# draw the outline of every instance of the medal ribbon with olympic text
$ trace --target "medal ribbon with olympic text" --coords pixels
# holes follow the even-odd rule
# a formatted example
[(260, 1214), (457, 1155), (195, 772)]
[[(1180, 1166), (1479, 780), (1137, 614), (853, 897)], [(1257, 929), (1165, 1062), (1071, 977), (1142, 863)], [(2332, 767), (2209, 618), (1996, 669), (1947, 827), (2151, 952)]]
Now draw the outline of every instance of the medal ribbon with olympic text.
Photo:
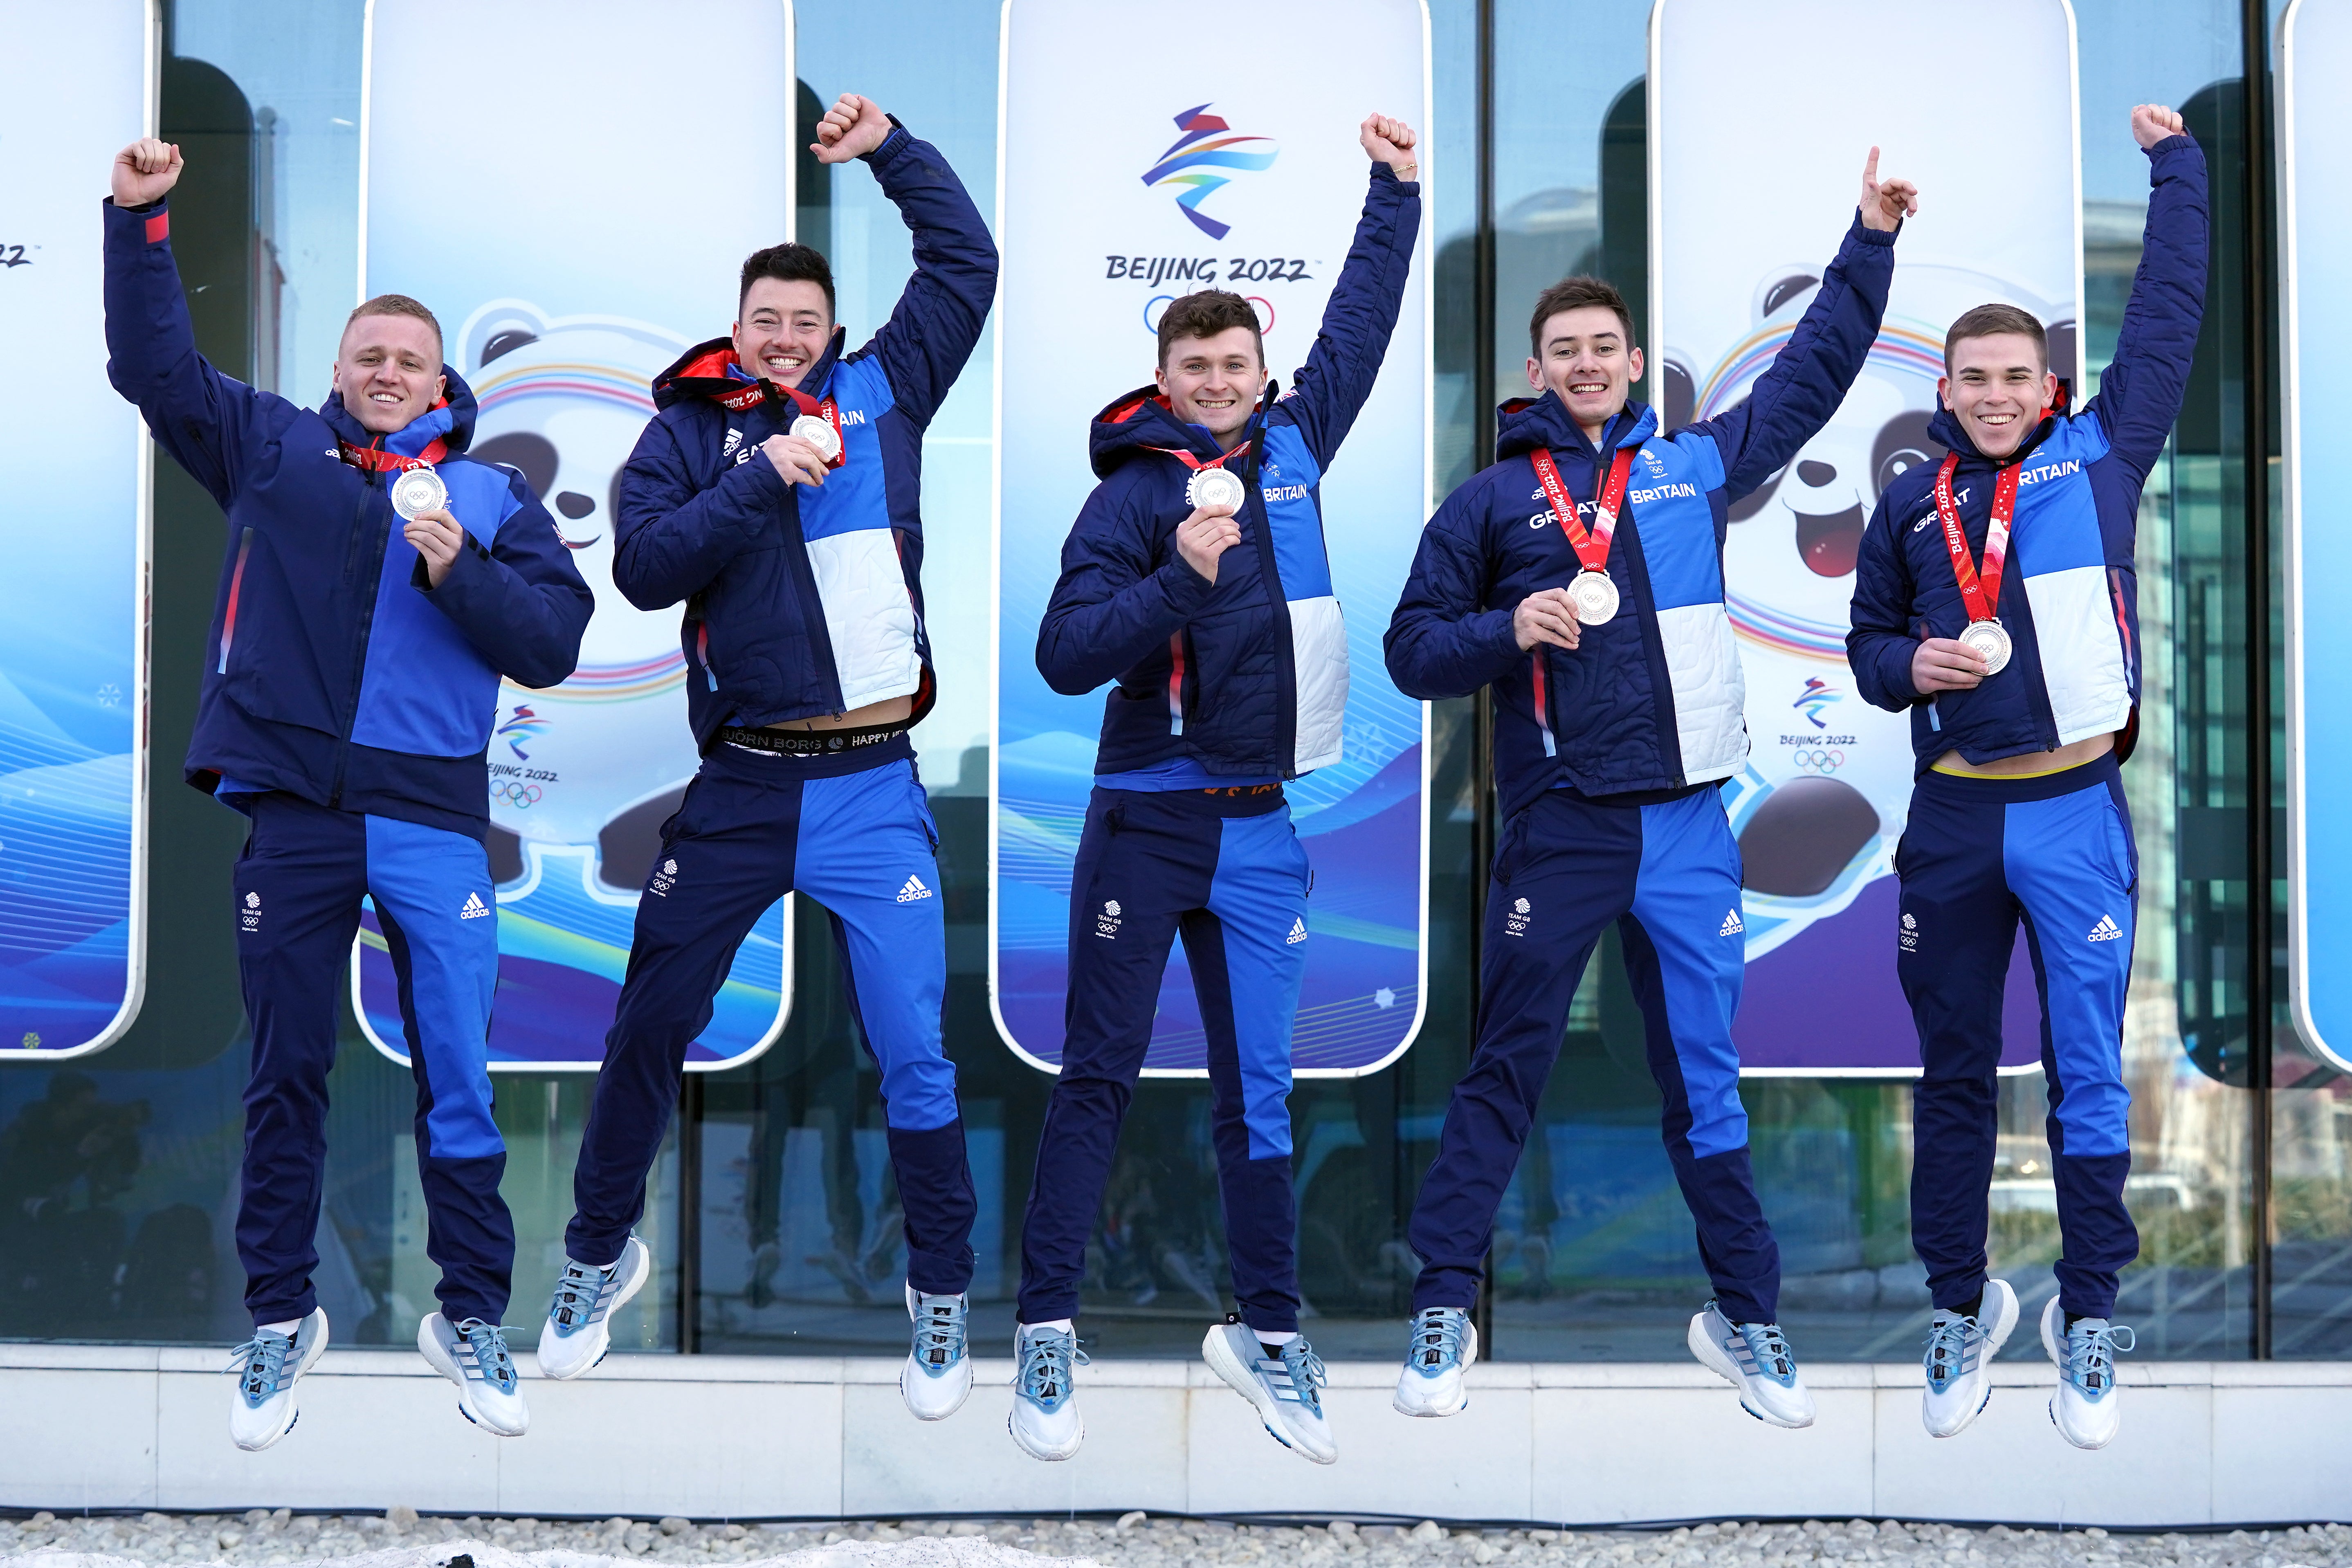
[(1972, 560), (1950, 483), (1959, 460), (1957, 452), (1947, 456), (1937, 472), (1935, 486), (1936, 507), (1953, 564), (1956, 580), (1971, 624), (1996, 619), (2007, 546), (2018, 492), (2021, 464), (2011, 464), (1999, 468), (1990, 511), (1981, 572)]
[(352, 467), (381, 473), (403, 473), (412, 468), (435, 465), (448, 454), (446, 440), (438, 437), (415, 457), (405, 457), (377, 447), (357, 447), (338, 437), (338, 447), (342, 460)]
[(1628, 481), (1634, 449), (1622, 447), (1614, 455), (1597, 507), (1594, 525), (1588, 534), (1549, 450), (1538, 447), (1532, 455), (1533, 465), (1547, 499), (1560, 527), (1586, 570), (1605, 574), (1612, 536)]

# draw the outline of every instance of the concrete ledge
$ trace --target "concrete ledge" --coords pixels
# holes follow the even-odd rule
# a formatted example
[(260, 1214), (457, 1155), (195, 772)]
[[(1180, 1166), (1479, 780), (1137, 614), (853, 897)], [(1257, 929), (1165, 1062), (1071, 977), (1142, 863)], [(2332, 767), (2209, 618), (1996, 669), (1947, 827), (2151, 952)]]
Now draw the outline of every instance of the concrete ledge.
[(0, 1505), (22, 1508), (236, 1510), (259, 1505), (373, 1511), (397, 1503), (451, 1512), (771, 1518), (1119, 1510), (1350, 1514), (1592, 1525), (1707, 1517), (1902, 1517), (2145, 1527), (2339, 1519), (2352, 1513), (2352, 1363), (2124, 1363), (2125, 1431), (2108, 1450), (2083, 1454), (2060, 1440), (2044, 1410), (2052, 1371), (2035, 1360), (1999, 1363), (1993, 1403), (1966, 1435), (1938, 1443), (1918, 1426), (1918, 1364), (1819, 1364), (1807, 1370), (1822, 1414), (1812, 1429), (1785, 1433), (1748, 1418), (1718, 1379), (1693, 1364), (1482, 1363), (1471, 1371), (1472, 1408), (1449, 1421), (1408, 1421), (1388, 1408), (1394, 1368), (1376, 1362), (1333, 1364), (1327, 1400), (1343, 1452), (1339, 1465), (1317, 1468), (1274, 1446), (1251, 1411), (1198, 1362), (1104, 1362), (1080, 1374), (1087, 1446), (1066, 1465), (1031, 1462), (1005, 1436), (1013, 1363), (979, 1359), (971, 1401), (946, 1423), (917, 1424), (899, 1405), (896, 1360), (622, 1354), (575, 1384), (547, 1383), (522, 1355), (534, 1427), (522, 1440), (488, 1438), (456, 1414), (454, 1391), (410, 1352), (331, 1349), (303, 1384), (300, 1426), (273, 1451), (246, 1456), (226, 1441), (225, 1355), (215, 1348), (0, 1343)]

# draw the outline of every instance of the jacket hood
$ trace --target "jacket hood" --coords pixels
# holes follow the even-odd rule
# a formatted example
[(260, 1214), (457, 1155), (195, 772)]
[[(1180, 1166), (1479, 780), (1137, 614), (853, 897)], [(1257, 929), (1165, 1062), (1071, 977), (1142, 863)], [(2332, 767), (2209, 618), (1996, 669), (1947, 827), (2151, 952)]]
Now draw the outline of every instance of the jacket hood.
[[(1509, 400), (1498, 406), (1496, 460), (1499, 461), (1540, 448), (1576, 450), (1598, 457), (1592, 445), (1553, 391), (1547, 389), (1539, 397)], [(1637, 445), (1656, 433), (1658, 426), (1655, 411), (1646, 405), (1630, 402), (1604, 430), (1604, 438), (1611, 448)]]
[[(1931, 418), (1927, 431), (1931, 439), (1967, 458), (1993, 462), (1979, 451), (1957, 417), (1948, 408), (1939, 407)], [(2011, 455), (2011, 460), (2020, 460), (2032, 452), (2051, 433), (2056, 417), (2066, 416), (2071, 410), (2071, 383), (2061, 377), (2055, 400), (2037, 426)]]
[[(1090, 430), (1088, 456), (1097, 479), (1106, 479), (1132, 458), (1152, 449), (1181, 448), (1210, 461), (1221, 456), (1221, 449), (1205, 427), (1182, 422), (1173, 412), (1166, 396), (1149, 384), (1116, 398), (1095, 416)], [(1247, 429), (1254, 437), (1280, 394), (1277, 381), (1270, 376)]]
[[(768, 383), (743, 371), (730, 337), (720, 336), (693, 346), (654, 379), (653, 390), (656, 409), (665, 410), (680, 402), (704, 397), (738, 411), (756, 405), (772, 396)], [(845, 329), (836, 326), (822, 357), (803, 378), (799, 390), (820, 397), (840, 359), (845, 338)]]
[(454, 368), (445, 363), (441, 371), (446, 384), (442, 400), (399, 431), (383, 436), (364, 427), (343, 404), (339, 392), (331, 392), (319, 412), (339, 437), (353, 447), (367, 448), (380, 446), (403, 457), (415, 457), (437, 437), (443, 439), (449, 454), (465, 453), (474, 432), (478, 405), (469, 386)]

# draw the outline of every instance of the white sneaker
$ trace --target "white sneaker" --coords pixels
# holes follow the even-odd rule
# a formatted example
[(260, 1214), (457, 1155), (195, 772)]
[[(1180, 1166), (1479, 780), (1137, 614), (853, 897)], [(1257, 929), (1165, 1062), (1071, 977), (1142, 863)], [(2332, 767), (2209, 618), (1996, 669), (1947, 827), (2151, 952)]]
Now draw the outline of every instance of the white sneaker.
[(1303, 1336), (1292, 1338), (1271, 1358), (1254, 1331), (1233, 1317), (1227, 1321), (1213, 1327), (1204, 1338), (1202, 1352), (1208, 1366), (1256, 1409), (1266, 1430), (1278, 1441), (1318, 1464), (1335, 1463), (1339, 1454), (1319, 1396), (1328, 1381), (1324, 1365)]
[(1021, 1325), (1016, 1326), (1014, 1397), (1008, 1421), (1009, 1433), (1023, 1450), (1039, 1460), (1058, 1461), (1075, 1457), (1084, 1439), (1084, 1426), (1075, 1400), (1074, 1366), (1088, 1363), (1072, 1331)]
[(230, 1433), (236, 1447), (248, 1452), (267, 1449), (291, 1429), (299, 1416), (293, 1395), (296, 1384), (321, 1355), (329, 1341), (328, 1321), (322, 1310), (314, 1308), (289, 1337), (257, 1327), (254, 1338), (233, 1350), (229, 1371), (236, 1379), (230, 1415)]
[(1690, 1321), (1687, 1343), (1696, 1359), (1739, 1389), (1741, 1406), (1758, 1419), (1786, 1429), (1810, 1426), (1815, 1416), (1814, 1402), (1801, 1380), (1789, 1343), (1777, 1324), (1734, 1324), (1712, 1300)]
[(453, 1326), (437, 1311), (422, 1319), (417, 1337), (418, 1350), (436, 1371), (457, 1384), (460, 1394), (459, 1411), (467, 1420), (501, 1437), (525, 1435), (530, 1420), (516, 1370), (499, 1326), (471, 1317)]
[(2049, 1404), (2050, 1417), (2066, 1440), (2079, 1448), (2098, 1449), (2111, 1442), (2119, 1431), (2119, 1412), (2114, 1365), (2115, 1354), (2135, 1349), (2137, 1336), (2129, 1326), (2112, 1324), (2108, 1320), (2082, 1318), (2068, 1328), (2058, 1297), (2053, 1296), (2046, 1305), (2040, 1324), (2044, 1349), (2059, 1370), (2059, 1384)]
[(914, 1323), (912, 1349), (898, 1379), (903, 1399), (910, 1412), (919, 1419), (936, 1422), (951, 1415), (966, 1401), (971, 1387), (971, 1366), (967, 1352), (966, 1331), (967, 1298), (963, 1295), (928, 1295), (919, 1293), (906, 1286), (907, 1309)]
[(1460, 1413), (1469, 1404), (1464, 1375), (1478, 1356), (1477, 1332), (1463, 1309), (1430, 1308), (1417, 1313), (1412, 1322), (1410, 1349), (1392, 1400), (1392, 1408), (1408, 1416), (1440, 1417)]
[(1950, 1437), (1964, 1430), (1988, 1405), (1991, 1394), (1990, 1365), (2016, 1325), (2020, 1311), (2014, 1292), (2004, 1280), (1986, 1279), (1978, 1314), (1972, 1317), (1939, 1309), (1934, 1313), (1926, 1357), (1922, 1415), (1927, 1431), (1935, 1437)]
[(542, 1375), (558, 1380), (575, 1379), (600, 1363), (610, 1349), (609, 1320), (642, 1289), (650, 1275), (650, 1254), (644, 1243), (631, 1235), (614, 1264), (600, 1268), (565, 1260), (538, 1344), (539, 1368)]

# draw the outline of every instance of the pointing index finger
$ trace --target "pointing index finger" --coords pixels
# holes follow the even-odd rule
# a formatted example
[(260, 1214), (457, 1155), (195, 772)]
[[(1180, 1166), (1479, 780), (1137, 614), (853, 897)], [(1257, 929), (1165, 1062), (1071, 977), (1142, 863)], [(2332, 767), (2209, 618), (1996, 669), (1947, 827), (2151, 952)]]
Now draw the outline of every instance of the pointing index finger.
[(1877, 183), (1877, 170), (1880, 154), (1880, 148), (1874, 145), (1870, 148), (1863, 175), (1865, 184), (1874, 186)]

